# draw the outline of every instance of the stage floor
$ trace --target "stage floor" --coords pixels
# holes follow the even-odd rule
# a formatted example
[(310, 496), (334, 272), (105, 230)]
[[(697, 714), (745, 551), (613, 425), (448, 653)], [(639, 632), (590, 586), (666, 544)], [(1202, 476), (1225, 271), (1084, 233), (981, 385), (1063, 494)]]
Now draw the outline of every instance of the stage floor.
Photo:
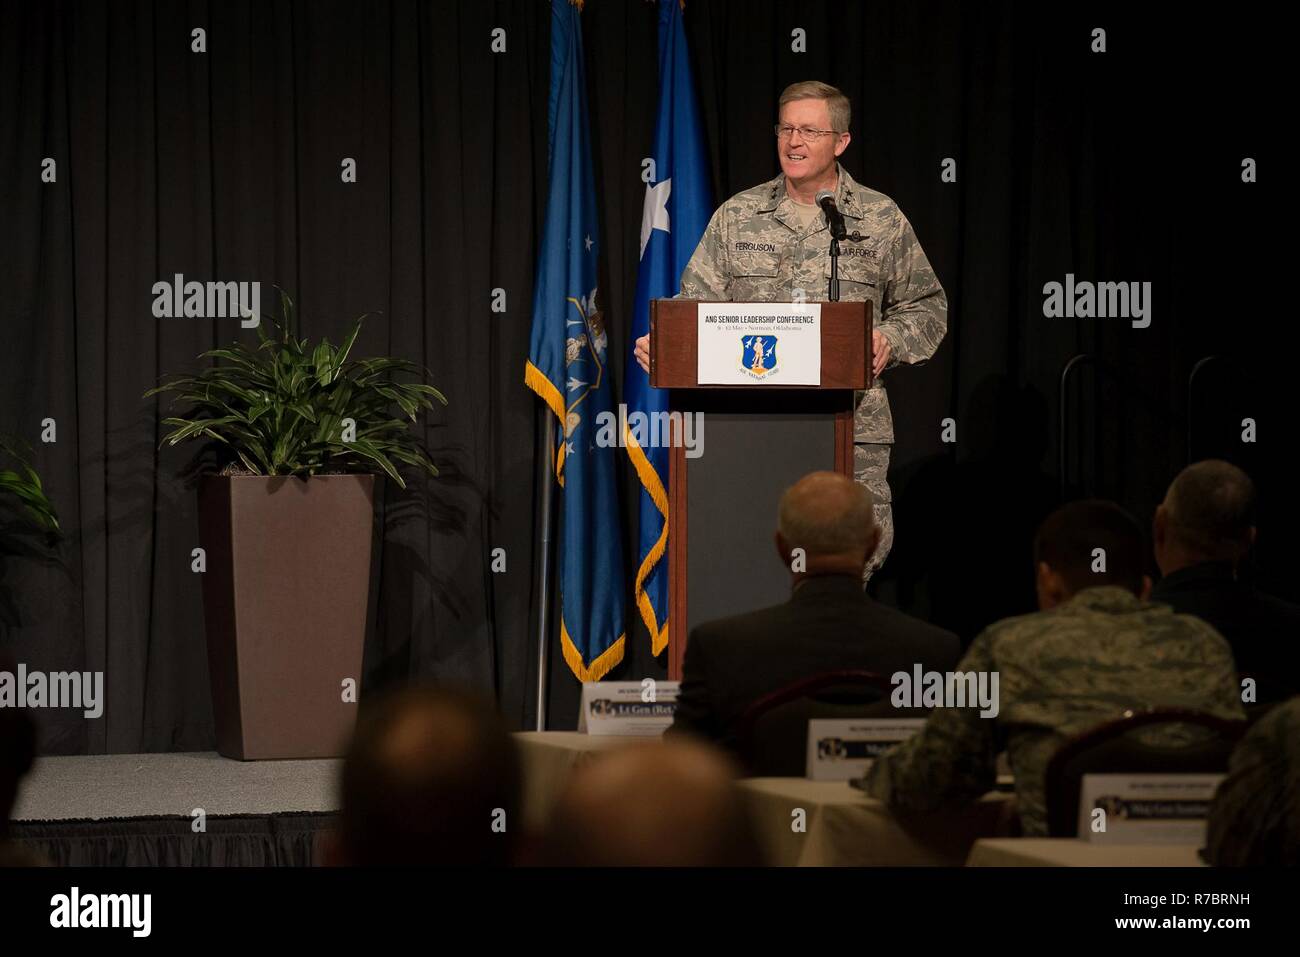
[(337, 785), (341, 759), (249, 761), (225, 759), (214, 752), (40, 757), (21, 784), (13, 821), (93, 820), (191, 815), (198, 808), (208, 816), (257, 815), (292, 813), (332, 813), (338, 810)]

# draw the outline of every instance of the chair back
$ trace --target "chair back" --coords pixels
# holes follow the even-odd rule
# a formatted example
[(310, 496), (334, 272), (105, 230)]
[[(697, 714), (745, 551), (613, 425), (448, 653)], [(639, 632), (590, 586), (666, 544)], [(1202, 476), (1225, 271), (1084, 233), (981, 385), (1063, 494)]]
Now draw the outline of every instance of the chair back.
[[(1085, 774), (1203, 774), (1226, 773), (1230, 753), (1248, 725), (1243, 721), (1233, 721), (1196, 711), (1177, 709), (1153, 709), (1126, 715), (1093, 728), (1068, 740), (1051, 758), (1045, 774), (1045, 798), (1050, 837), (1077, 837), (1081, 785)], [(1183, 728), (1182, 741), (1158, 740), (1161, 729), (1167, 732), (1177, 727)], [(1185, 733), (1188, 728), (1201, 728), (1203, 733)]]
[(887, 677), (864, 670), (841, 670), (821, 673), (800, 679), (764, 696), (748, 708), (740, 720), (738, 738), (742, 757), (750, 774), (757, 776), (805, 776), (808, 724), (812, 719), (852, 719), (876, 717), (926, 717), (926, 709), (901, 709), (893, 707), (889, 699), (893, 688)]

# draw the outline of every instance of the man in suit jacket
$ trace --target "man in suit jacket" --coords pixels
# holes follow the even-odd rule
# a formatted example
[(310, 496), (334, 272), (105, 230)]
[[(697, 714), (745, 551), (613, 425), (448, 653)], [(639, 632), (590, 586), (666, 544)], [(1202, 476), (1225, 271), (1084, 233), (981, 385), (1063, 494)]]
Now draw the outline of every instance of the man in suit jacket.
[(1154, 517), (1153, 534), (1156, 560), (1164, 577), (1151, 593), (1151, 600), (1171, 605), (1177, 612), (1194, 615), (1212, 625), (1231, 645), (1239, 675), (1256, 681), (1253, 704), (1266, 707), (1300, 693), (1300, 607), (1262, 592), (1238, 576), (1239, 567), (1256, 539), (1254, 485), (1244, 471), (1224, 461), (1208, 460), (1188, 466), (1175, 478)]
[(689, 732), (736, 752), (739, 720), (748, 707), (765, 695), (802, 678), (828, 671), (862, 668), (886, 676), (921, 665), (923, 670), (949, 671), (959, 658), (960, 646), (957, 636), (876, 602), (862, 592), (863, 569), (879, 543), (880, 531), (874, 522), (872, 497), (865, 487), (835, 472), (815, 472), (804, 477), (781, 496), (775, 542), (781, 560), (791, 569), (793, 589), (790, 600), (780, 605), (700, 625), (691, 631), (685, 655), (680, 693), (671, 733)]

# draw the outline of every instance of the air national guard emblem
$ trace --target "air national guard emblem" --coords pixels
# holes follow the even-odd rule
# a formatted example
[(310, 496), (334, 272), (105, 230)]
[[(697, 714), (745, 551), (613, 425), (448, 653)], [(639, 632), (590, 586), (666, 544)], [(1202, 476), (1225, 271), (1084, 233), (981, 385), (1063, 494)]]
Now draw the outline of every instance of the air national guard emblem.
[(749, 335), (741, 338), (742, 347), (741, 368), (755, 378), (762, 378), (776, 370), (776, 353), (777, 337), (773, 335)]

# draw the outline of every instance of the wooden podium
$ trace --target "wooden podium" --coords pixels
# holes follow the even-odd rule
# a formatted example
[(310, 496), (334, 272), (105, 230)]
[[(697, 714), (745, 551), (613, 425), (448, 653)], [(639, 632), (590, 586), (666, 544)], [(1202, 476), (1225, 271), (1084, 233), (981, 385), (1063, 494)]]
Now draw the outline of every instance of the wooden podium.
[[(871, 387), (871, 302), (820, 302), (821, 380), (817, 386), (752, 384), (701, 387), (698, 380), (698, 300), (658, 299), (650, 302), (651, 386), (670, 389), (669, 411), (703, 414), (702, 454), (692, 461), (679, 441), (670, 447), (668, 568), (669, 580), (669, 679), (680, 680), (687, 637), (693, 624), (782, 602), (789, 597), (789, 572), (779, 560), (773, 542), (780, 493), (801, 476), (815, 470), (832, 470), (853, 477), (854, 391)], [(693, 559), (689, 548), (698, 543)]]

